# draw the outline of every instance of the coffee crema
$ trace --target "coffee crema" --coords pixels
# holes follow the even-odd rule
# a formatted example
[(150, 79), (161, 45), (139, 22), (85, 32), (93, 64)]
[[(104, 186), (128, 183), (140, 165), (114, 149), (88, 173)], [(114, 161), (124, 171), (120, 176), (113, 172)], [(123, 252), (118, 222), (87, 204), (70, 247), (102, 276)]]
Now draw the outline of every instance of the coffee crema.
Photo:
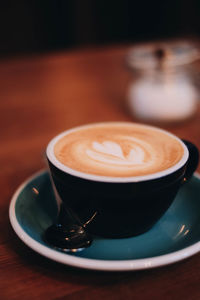
[(94, 175), (114, 177), (125, 177), (142, 176), (152, 174), (163, 171), (173, 166), (179, 162), (183, 156), (184, 149), (180, 141), (172, 135), (166, 133), (166, 132), (150, 126), (141, 125), (133, 123), (123, 123), (117, 122), (115, 123), (101, 123), (80, 127), (67, 133), (59, 139), (54, 146), (54, 154), (57, 160), (64, 165), (76, 171), (88, 174)]

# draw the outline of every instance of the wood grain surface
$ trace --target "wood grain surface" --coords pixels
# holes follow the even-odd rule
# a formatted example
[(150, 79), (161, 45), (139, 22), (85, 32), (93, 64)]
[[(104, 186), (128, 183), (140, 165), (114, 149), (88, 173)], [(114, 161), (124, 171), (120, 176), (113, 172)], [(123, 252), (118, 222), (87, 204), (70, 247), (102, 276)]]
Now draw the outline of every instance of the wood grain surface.
[[(147, 271), (116, 273), (112, 273), (88, 271), (72, 268), (56, 263), (37, 254), (23, 244), (15, 234), (10, 225), (8, 215), (9, 202), (14, 192), (21, 182), (38, 170), (45, 167), (44, 154), (45, 148), (49, 140), (58, 133), (74, 126), (93, 122), (106, 121), (135, 121), (126, 106), (126, 93), (130, 75), (124, 64), (124, 59), (128, 46), (113, 46), (104, 48), (88, 49), (39, 55), (0, 61), (0, 167), (0, 183), (1, 187), (0, 212), (0, 299), (24, 299), (28, 300), (37, 299), (145, 299), (200, 299), (200, 253), (184, 261), (168, 266)], [(199, 106), (196, 115), (187, 122), (161, 126), (179, 136), (194, 142), (200, 150), (200, 110)]]

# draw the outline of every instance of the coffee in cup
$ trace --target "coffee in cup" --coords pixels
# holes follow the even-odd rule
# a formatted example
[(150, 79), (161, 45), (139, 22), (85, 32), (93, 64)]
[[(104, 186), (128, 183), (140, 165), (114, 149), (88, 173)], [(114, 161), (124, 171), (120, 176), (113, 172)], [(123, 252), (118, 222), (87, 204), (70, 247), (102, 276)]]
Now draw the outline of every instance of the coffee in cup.
[(183, 182), (191, 176), (198, 164), (198, 152), (196, 147), (190, 143), (186, 143), (174, 135), (164, 130), (151, 126), (125, 122), (107, 122), (82, 126), (65, 131), (54, 138), (47, 147), (47, 157), (52, 178), (57, 194), (66, 208), (74, 215), (76, 220), (91, 234), (115, 238), (127, 237), (140, 234), (151, 228), (165, 212), (171, 204)]
[(102, 124), (95, 124), (91, 126), (84, 126), (70, 131), (59, 138), (54, 146), (54, 153), (56, 160), (64, 166), (68, 168), (68, 171), (73, 173), (77, 171), (84, 178), (90, 176), (91, 180), (93, 175), (107, 177), (109, 182), (109, 177), (120, 178), (126, 178), (129, 182), (131, 177), (145, 176), (164, 171), (172, 167), (181, 161), (188, 154), (183, 143), (173, 136), (161, 130), (137, 124), (127, 123), (104, 123)]

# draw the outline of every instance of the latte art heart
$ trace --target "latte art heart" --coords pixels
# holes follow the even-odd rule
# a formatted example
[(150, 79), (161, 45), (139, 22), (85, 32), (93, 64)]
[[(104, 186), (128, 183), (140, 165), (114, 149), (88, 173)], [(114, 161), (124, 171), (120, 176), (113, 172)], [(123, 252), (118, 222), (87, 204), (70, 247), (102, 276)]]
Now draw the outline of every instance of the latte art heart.
[[(86, 152), (87, 154), (90, 159), (98, 161), (104, 164), (123, 165), (140, 165), (149, 163), (150, 162), (145, 162), (145, 153), (142, 147), (135, 145), (131, 146), (133, 147), (127, 155), (124, 154), (120, 145), (115, 142), (109, 141), (105, 141), (101, 143), (95, 142), (92, 143), (92, 149), (87, 149)], [(131, 138), (128, 139), (131, 140)]]
[(184, 150), (180, 142), (172, 136), (162, 131), (151, 127), (128, 123), (102, 123), (83, 127), (68, 133), (58, 140), (54, 147), (54, 154), (58, 161), (69, 168), (83, 173), (102, 176), (117, 177), (141, 176), (165, 170), (174, 165), (180, 160), (183, 155)]

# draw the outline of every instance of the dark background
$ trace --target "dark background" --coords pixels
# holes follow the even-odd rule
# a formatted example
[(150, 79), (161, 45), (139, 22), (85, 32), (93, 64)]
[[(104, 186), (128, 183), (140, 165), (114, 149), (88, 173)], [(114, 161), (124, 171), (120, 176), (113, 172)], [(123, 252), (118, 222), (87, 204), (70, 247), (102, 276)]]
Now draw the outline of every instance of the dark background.
[(34, 1), (26, 0), (13, 1), (4, 1), (0, 6), (0, 55), (3, 56), (56, 50), (58, 49), (115, 43), (125, 43), (129, 42), (153, 40), (164, 38), (191, 36), (199, 37), (200, 29), (200, 0), (151, 1), (147, 0), (134, 1), (118, 0), (106, 0), (75, 0), (71, 1), (65, 0)]

